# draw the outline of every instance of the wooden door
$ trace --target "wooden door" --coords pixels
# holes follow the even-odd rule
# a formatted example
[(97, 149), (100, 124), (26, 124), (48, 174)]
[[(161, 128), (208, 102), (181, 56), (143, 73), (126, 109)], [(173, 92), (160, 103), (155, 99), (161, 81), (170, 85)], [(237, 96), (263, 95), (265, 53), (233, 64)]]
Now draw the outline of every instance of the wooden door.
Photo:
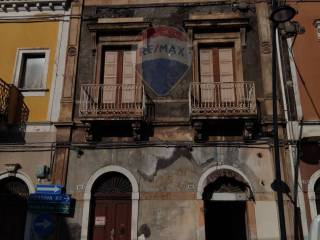
[(129, 50), (127, 51), (123, 51), (123, 63), (122, 82), (122, 86), (121, 97), (122, 95), (121, 102), (124, 103), (134, 103), (135, 97), (135, 91), (136, 71), (136, 51), (134, 50)]
[(200, 71), (201, 93), (201, 98), (202, 102), (211, 102), (217, 105), (222, 104), (226, 104), (231, 103), (235, 101), (234, 78), (233, 55), (233, 48), (219, 48), (215, 47), (213, 48), (204, 48), (200, 49)]
[(94, 206), (94, 215), (92, 220), (93, 228), (93, 240), (131, 240), (131, 200), (129, 199), (95, 199)]
[(117, 86), (118, 72), (118, 68), (119, 56), (118, 51), (106, 51), (105, 54), (104, 75), (103, 84), (104, 82), (103, 93), (103, 103), (111, 104), (115, 104), (117, 99)]
[(202, 102), (215, 102), (217, 98), (215, 88), (214, 81), (213, 58), (212, 49), (200, 49), (200, 68), (201, 94), (201, 98)]
[(116, 50), (112, 51), (105, 51), (104, 77), (103, 80), (104, 85), (103, 90), (103, 103), (114, 104), (117, 106), (121, 106), (122, 103), (133, 103), (135, 99), (135, 92), (136, 70), (136, 50)]
[(219, 51), (219, 59), (220, 79), (221, 86), (220, 90), (221, 98), (221, 102), (226, 103), (233, 103), (235, 100), (235, 91), (233, 81), (234, 83), (234, 79), (233, 58), (233, 52), (232, 48), (220, 48)]

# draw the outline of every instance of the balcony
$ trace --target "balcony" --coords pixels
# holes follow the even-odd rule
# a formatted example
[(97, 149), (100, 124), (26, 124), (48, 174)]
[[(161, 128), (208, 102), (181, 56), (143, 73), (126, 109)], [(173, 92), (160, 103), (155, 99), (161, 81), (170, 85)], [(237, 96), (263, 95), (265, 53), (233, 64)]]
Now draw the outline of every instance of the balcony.
[(257, 112), (256, 107), (255, 83), (246, 81), (248, 82), (223, 82), (205, 83), (195, 82), (191, 84), (189, 95), (190, 112), (193, 119), (204, 119), (217, 118), (248, 117), (256, 115)]
[(12, 140), (23, 137), (25, 130), (29, 114), (29, 110), (23, 100), (23, 96), (17, 87), (8, 84), (1, 79), (0, 80), (0, 133), (1, 139), (6, 138), (9, 142), (10, 138)]
[(114, 120), (143, 120), (145, 111), (145, 94), (143, 85), (129, 84), (83, 84), (81, 87), (80, 97), (79, 116), (82, 121)]

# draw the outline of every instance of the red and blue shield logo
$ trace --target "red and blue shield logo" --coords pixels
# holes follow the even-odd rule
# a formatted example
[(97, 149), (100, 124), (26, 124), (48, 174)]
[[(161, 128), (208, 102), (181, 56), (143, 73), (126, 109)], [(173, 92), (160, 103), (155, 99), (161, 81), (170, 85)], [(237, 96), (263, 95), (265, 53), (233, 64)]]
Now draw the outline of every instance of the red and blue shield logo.
[(149, 28), (142, 33), (142, 43), (139, 47), (140, 62), (138, 68), (145, 83), (159, 96), (164, 96), (168, 94), (186, 74), (191, 66), (192, 54), (191, 46), (186, 33), (175, 28), (163, 26)]

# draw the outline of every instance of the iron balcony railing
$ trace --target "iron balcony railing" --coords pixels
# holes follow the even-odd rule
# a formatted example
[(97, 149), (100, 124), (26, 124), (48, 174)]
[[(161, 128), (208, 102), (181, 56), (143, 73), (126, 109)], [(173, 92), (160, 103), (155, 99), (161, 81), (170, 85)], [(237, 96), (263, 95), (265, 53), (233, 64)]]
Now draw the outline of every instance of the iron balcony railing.
[(139, 119), (144, 117), (145, 107), (145, 94), (143, 84), (81, 84), (80, 102), (79, 111), (80, 118), (96, 120), (98, 119), (102, 120), (107, 119)]
[(18, 88), (10, 84), (8, 84), (1, 79), (0, 80), (0, 122), (5, 124), (12, 125), (19, 125), (22, 127), (24, 127), (28, 119), (29, 114), (29, 110), (23, 100), (23, 96), (19, 90), (18, 89)]
[(205, 83), (195, 82), (191, 84), (189, 95), (190, 110), (192, 117), (210, 117), (246, 115), (252, 115), (256, 114), (256, 106), (255, 83), (247, 81), (245, 82), (236, 82), (223, 82)]
[(9, 98), (9, 94), (10, 86), (1, 79), (0, 80), (0, 118), (2, 119), (7, 117), (7, 113)]

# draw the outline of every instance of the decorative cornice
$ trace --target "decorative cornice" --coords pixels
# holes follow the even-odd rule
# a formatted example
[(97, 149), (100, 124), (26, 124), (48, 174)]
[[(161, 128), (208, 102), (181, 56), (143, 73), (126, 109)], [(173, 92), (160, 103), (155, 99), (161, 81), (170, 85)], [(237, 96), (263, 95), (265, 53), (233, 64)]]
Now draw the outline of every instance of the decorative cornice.
[(191, 28), (195, 29), (200, 28), (198, 29), (203, 28), (207, 29), (212, 28), (216, 29), (219, 28), (245, 28), (249, 26), (249, 18), (243, 17), (239, 18), (234, 18), (216, 19), (212, 18), (212, 19), (207, 18), (191, 19), (184, 21), (184, 26), (187, 28)]
[(128, 30), (126, 31), (139, 30), (143, 30), (151, 26), (151, 23), (147, 22), (115, 22), (111, 23), (103, 23), (89, 24), (88, 27), (89, 31), (94, 32), (113, 32), (119, 30), (123, 31)]
[(37, 1), (31, 0), (20, 0), (22, 1), (16, 0), (0, 0), (0, 12), (10, 12), (31, 11), (46, 11), (65, 10), (68, 8), (69, 4), (69, 0), (35, 0)]

